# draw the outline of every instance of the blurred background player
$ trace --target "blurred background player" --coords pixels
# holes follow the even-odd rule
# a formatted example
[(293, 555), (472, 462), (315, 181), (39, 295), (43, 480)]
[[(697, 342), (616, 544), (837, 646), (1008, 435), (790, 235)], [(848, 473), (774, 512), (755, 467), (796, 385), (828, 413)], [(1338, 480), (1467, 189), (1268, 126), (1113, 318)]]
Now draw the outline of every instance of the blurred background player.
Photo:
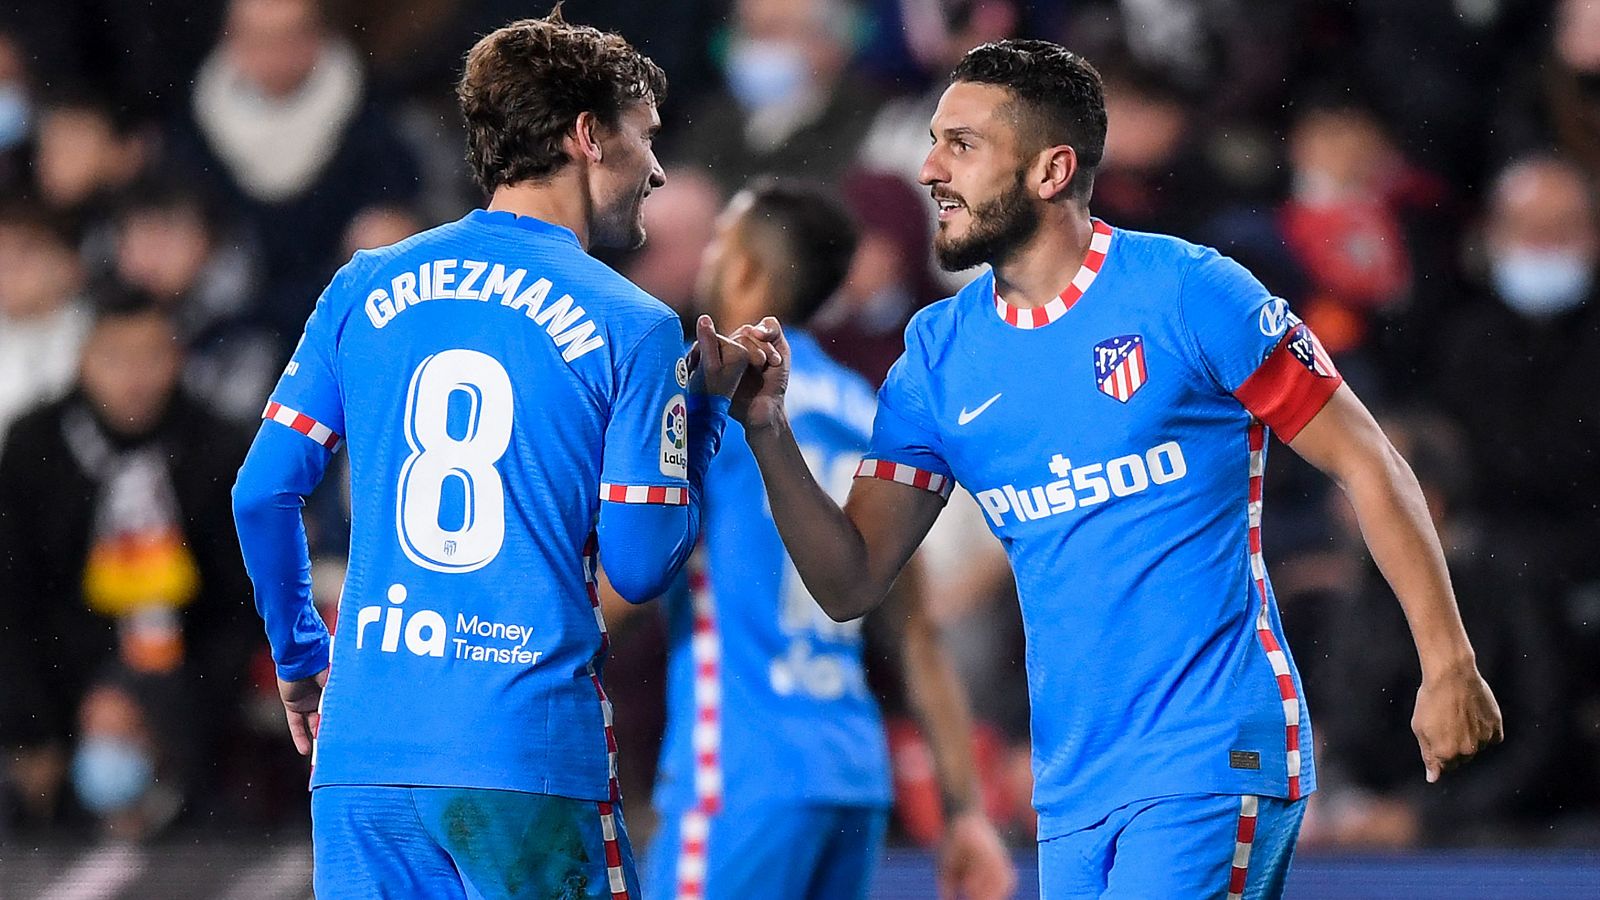
[(1012, 558), (1026, 627), (1043, 896), (1280, 896), (1314, 778), (1308, 715), (1261, 557), (1261, 490), (1268, 428), (1345, 489), (1374, 559), (1400, 597), (1422, 662), (1414, 721), (1428, 780), (1501, 738), (1500, 711), (1480, 675), (1451, 590), (1443, 555), (1417, 482), (1307, 327), (1239, 265), (1213, 251), (1163, 236), (1117, 230), (1088, 214), (1095, 173), (1105, 151), (1106, 113), (1099, 75), (1084, 59), (1049, 41), (1007, 41), (976, 48), (959, 63), (930, 126), (934, 142), (921, 175), (940, 207), (935, 249), (949, 271), (988, 262), (994, 269), (912, 319), (903, 355), (880, 392), (871, 450), (844, 512), (812, 480), (784, 409), (791, 353), (774, 319), (735, 332), (754, 354), (768, 353), (758, 391), (742, 387), (735, 409), (757, 458), (785, 544), (811, 592), (836, 620), (857, 616), (877, 605), (936, 518), (955, 479), (972, 490)]
[[(861, 622), (832, 622), (806, 591), (785, 554), (766, 504), (754, 458), (734, 425), (707, 476), (704, 549), (691, 565), (688, 594), (668, 594), (668, 722), (654, 799), (660, 822), (648, 859), (648, 886), (657, 897), (864, 899), (882, 849), (892, 795), (884, 726), (864, 670)], [(761, 179), (735, 196), (721, 216), (701, 269), (700, 297), (718, 321), (745, 321), (770, 313), (791, 324), (797, 433), (815, 477), (842, 498), (868, 443), (874, 402), (872, 389), (860, 376), (835, 363), (803, 329), (847, 277), (858, 237), (849, 212), (832, 193), (808, 183)], [(887, 615), (899, 640), (907, 692), (930, 737), (947, 808), (942, 880), (972, 899), (1008, 897), (1016, 881), (1011, 862), (981, 808), (970, 746), (970, 711), (925, 608), (917, 572), (909, 571)]]
[[(320, 897), (557, 895), (640, 896), (620, 807), (611, 709), (600, 679), (608, 641), (594, 592), (598, 552), (606, 553), (613, 585), (630, 600), (654, 597), (682, 564), (697, 536), (700, 487), (720, 436), (726, 402), (692, 390), (677, 315), (587, 254), (589, 247), (642, 244), (641, 205), (664, 178), (651, 147), (667, 82), (659, 69), (617, 35), (568, 24), (554, 14), (502, 27), (473, 46), (458, 88), (474, 179), (489, 197), (488, 208), (386, 248), (356, 254), (325, 291), (271, 400), (234, 492), (240, 542), (272, 647), (291, 733), (299, 750), (314, 754), (312, 814), (316, 892)], [(352, 538), (339, 618), (345, 623), (330, 671), (330, 640), (313, 602), (299, 508), (346, 437), (352, 450)], [(712, 338), (698, 349), (703, 388), (728, 393), (742, 368), (742, 354)]]

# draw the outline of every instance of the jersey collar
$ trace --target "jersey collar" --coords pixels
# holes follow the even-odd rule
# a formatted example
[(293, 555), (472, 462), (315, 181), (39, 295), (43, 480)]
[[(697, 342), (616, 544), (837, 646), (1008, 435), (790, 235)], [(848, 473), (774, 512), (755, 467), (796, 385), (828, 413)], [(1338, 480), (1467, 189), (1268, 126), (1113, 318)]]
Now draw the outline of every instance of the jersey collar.
[(1094, 219), (1091, 224), (1093, 229), (1086, 257), (1072, 281), (1062, 293), (1043, 306), (1030, 309), (1024, 309), (1013, 306), (1002, 299), (995, 287), (994, 304), (999, 317), (1008, 324), (1024, 330), (1041, 328), (1056, 321), (1072, 307), (1094, 281), (1104, 262), (1111, 243), (1112, 228), (1100, 219)]
[(568, 241), (575, 245), (580, 245), (576, 234), (568, 228), (533, 217), (520, 215), (504, 210), (475, 209), (468, 214), (468, 218), (478, 223), (514, 227), (539, 235)]

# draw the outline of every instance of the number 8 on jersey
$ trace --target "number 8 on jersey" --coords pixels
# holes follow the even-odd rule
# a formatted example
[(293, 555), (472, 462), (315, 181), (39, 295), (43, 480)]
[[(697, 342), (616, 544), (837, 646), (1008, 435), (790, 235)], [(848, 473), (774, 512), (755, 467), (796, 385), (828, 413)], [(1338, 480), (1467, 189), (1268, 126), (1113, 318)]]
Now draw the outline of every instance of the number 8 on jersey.
[[(406, 439), (412, 451), (400, 470), (396, 520), (400, 544), (407, 557), (420, 566), (437, 572), (462, 573), (481, 569), (498, 555), (505, 537), (504, 486), (495, 464), (508, 449), (512, 424), (513, 396), (509, 377), (503, 365), (489, 355), (473, 350), (451, 349), (424, 358), (410, 381), (405, 419)], [(458, 483), (462, 503), (458, 527), (448, 528), (439, 521), (446, 505), (445, 495), (452, 479)], [(464, 434), (460, 437), (450, 434), (451, 402), (464, 402)]]

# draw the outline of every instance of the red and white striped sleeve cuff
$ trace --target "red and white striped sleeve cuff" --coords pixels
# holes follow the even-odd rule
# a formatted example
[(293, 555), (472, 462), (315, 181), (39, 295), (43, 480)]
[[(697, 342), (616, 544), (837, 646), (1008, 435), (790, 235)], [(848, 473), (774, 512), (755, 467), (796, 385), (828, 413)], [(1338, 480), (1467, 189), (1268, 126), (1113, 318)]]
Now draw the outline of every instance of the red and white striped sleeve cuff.
[(343, 438), (325, 425), (295, 410), (276, 402), (269, 402), (262, 413), (262, 418), (278, 422), (306, 436), (331, 451), (337, 451)]
[(602, 500), (618, 503), (680, 505), (687, 505), (689, 501), (688, 489), (680, 487), (625, 485), (602, 483), (600, 487), (600, 496)]
[(953, 490), (953, 480), (945, 476), (906, 465), (883, 460), (864, 459), (859, 466), (855, 478), (868, 477), (892, 481), (933, 492), (947, 499)]

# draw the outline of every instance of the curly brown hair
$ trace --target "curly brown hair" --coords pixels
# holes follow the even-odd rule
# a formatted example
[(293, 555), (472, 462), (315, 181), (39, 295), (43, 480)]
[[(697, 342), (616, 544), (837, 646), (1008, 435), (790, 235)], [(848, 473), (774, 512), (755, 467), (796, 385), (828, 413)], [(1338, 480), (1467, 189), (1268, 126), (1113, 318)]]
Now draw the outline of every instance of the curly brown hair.
[(569, 161), (561, 145), (580, 112), (590, 112), (606, 127), (617, 127), (621, 113), (631, 103), (642, 100), (659, 106), (666, 94), (666, 77), (658, 66), (616, 34), (563, 21), (559, 3), (546, 18), (515, 21), (485, 36), (470, 50), (456, 93), (467, 130), (467, 157), (475, 182), (488, 194), (500, 186), (551, 177)]

